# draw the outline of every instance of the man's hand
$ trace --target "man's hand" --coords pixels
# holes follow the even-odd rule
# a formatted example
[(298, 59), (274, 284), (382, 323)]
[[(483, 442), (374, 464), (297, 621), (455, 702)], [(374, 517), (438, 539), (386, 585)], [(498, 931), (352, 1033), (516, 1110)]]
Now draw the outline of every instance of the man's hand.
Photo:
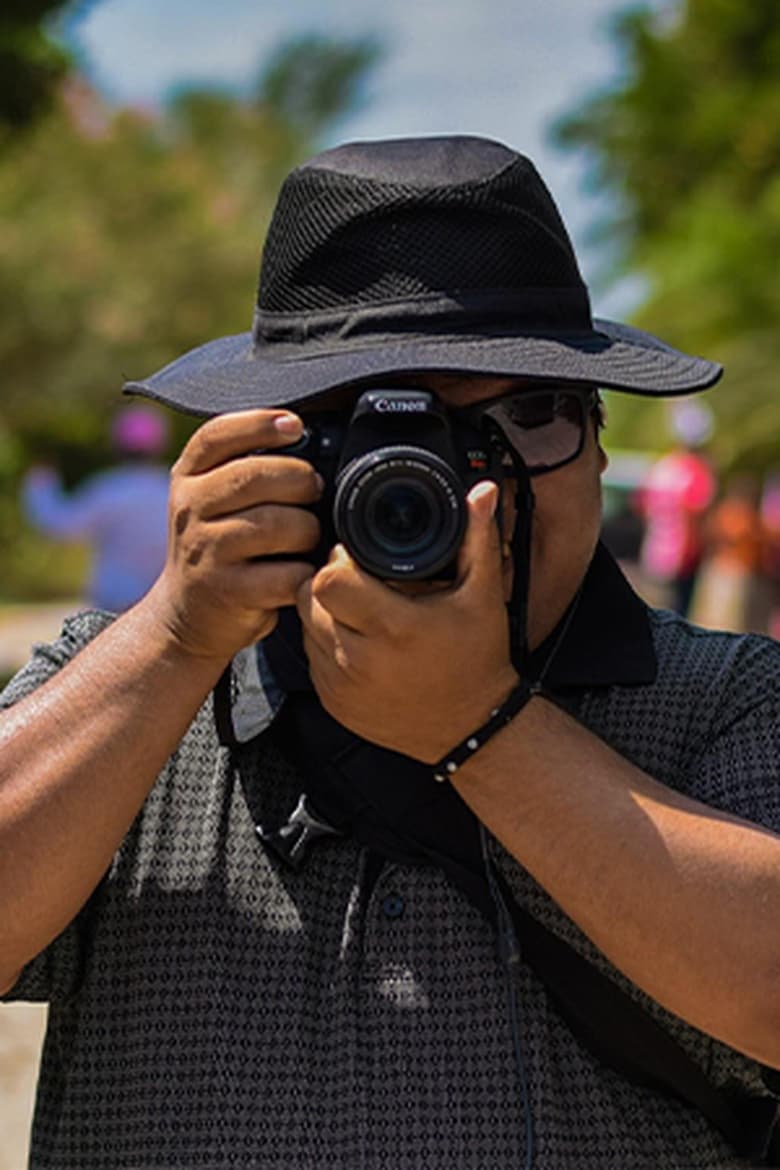
[[(268, 635), (276, 624), (278, 607), (293, 604), (300, 585), (314, 573), (311, 565), (295, 557), (315, 547), (319, 536), (319, 522), (307, 507), (318, 501), (322, 488), (320, 477), (307, 461), (291, 457), (254, 454), (259, 449), (282, 448), (301, 436), (302, 424), (297, 416), (278, 410), (257, 410), (224, 415), (206, 422), (188, 442), (173, 469), (171, 478), (169, 551), (165, 569), (144, 604), (184, 651), (199, 658), (229, 660), (239, 649)], [(284, 559), (263, 561), (272, 554), (286, 554)]]
[(341, 724), (368, 740), (426, 762), (434, 762), (484, 720), (518, 681), (511, 663), (498, 532), (494, 519), (498, 488), (485, 481), (473, 488), (468, 498), (469, 524), (459, 558), (457, 579), (450, 588), (413, 594), (393, 588), (360, 570), (341, 545), (335, 549), (328, 564), (299, 588), (297, 601), (312, 678), (323, 705)]

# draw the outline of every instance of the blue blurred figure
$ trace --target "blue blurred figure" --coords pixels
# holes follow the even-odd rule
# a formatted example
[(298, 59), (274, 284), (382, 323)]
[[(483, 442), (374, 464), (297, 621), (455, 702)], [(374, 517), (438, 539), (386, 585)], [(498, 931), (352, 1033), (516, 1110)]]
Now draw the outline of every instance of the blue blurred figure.
[(169, 439), (166, 419), (151, 407), (133, 404), (119, 411), (112, 422), (112, 440), (119, 461), (117, 465), (91, 477), (72, 493), (65, 492), (58, 472), (50, 466), (34, 466), (26, 475), (22, 487), (24, 509), (30, 522), (50, 537), (69, 540), (89, 540), (93, 551), (93, 564), (87, 591), (89, 602), (96, 607), (118, 613), (130, 607), (145, 594), (162, 569), (166, 555), (167, 530), (168, 469), (161, 460)]

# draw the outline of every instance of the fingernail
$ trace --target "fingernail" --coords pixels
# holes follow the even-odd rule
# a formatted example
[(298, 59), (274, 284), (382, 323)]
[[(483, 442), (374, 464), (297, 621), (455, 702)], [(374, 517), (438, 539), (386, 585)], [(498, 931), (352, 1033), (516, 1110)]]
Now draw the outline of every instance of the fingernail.
[[(483, 480), (477, 484), (472, 488), (470, 493), (471, 499), (475, 502), (482, 499), (487, 494), (494, 492), (495, 484), (492, 480)], [(491, 516), (495, 513), (498, 500), (498, 493), (495, 492), (492, 499), (492, 505), (490, 511)]]
[(274, 420), (274, 428), (281, 434), (287, 437), (300, 435), (302, 426), (301, 420), (296, 416), (292, 414), (283, 414), (278, 416)]

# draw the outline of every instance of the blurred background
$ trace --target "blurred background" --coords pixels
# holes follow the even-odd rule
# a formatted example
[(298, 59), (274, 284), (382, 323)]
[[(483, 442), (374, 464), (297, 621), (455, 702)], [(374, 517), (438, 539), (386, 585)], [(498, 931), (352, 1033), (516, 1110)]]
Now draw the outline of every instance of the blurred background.
[[(466, 131), (501, 139), (535, 158), (573, 235), (597, 314), (632, 321), (691, 351), (724, 361), (728, 374), (700, 409), (608, 394), (606, 536), (643, 593), (707, 623), (778, 632), (780, 565), (780, 400), (775, 392), (780, 346), (780, 5), (774, 0), (656, 0), (637, 7), (611, 0), (434, 0), (370, 6), (351, 0), (273, 5), (267, 0), (90, 0), (4, 0), (0, 38), (0, 680), (25, 661), (31, 641), (55, 635), (61, 616), (87, 600), (112, 605), (105, 560), (127, 552), (139, 535), (120, 530), (120, 494), (132, 480), (151, 493), (194, 424), (179, 417), (139, 424), (146, 440), (119, 441), (116, 415), (123, 378), (143, 375), (210, 337), (246, 330), (251, 322), (260, 246), (280, 180), (291, 166), (317, 149), (351, 138)], [(0, 1011), (0, 1170), (22, 1170), (41, 1019), (36, 1008)], [(134, 558), (154, 561), (151, 518), (145, 549)]]

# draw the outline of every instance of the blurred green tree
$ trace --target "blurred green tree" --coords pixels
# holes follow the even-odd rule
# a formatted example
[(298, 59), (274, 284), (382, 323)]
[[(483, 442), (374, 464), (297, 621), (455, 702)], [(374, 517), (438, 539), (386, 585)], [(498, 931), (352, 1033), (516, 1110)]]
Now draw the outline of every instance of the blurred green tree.
[(300, 128), (315, 138), (327, 127), (351, 111), (361, 100), (362, 90), (367, 74), (382, 57), (382, 44), (376, 37), (364, 37), (348, 43), (322, 37), (317, 34), (309, 34), (290, 40), (282, 45), (261, 77), (257, 89), (257, 99), (261, 107), (270, 107), (283, 121)]
[[(24, 528), (18, 510), (18, 481), (23, 468), (42, 457), (56, 458), (70, 483), (109, 461), (108, 424), (124, 377), (143, 375), (207, 339), (249, 328), (262, 240), (282, 175), (316, 147), (319, 136), (358, 100), (361, 80), (379, 56), (375, 42), (360, 39), (344, 44), (309, 35), (298, 44), (285, 44), (260, 72), (254, 94), (245, 100), (226, 92), (189, 89), (176, 93), (160, 112), (110, 108), (84, 81), (72, 76), (62, 85), (55, 107), (0, 154), (0, 361), (5, 378), (0, 423), (0, 548), (4, 549), (0, 589), (7, 597), (51, 589), (58, 570), (41, 542)], [(297, 69), (310, 96), (300, 109), (289, 104)], [(193, 426), (178, 420), (178, 439), (183, 439)], [(72, 588), (72, 574), (58, 588)]]
[[(613, 194), (619, 212), (608, 231), (603, 224), (596, 236), (614, 265), (615, 273), (638, 272), (646, 280), (647, 298), (635, 318), (637, 324), (660, 332), (672, 342), (723, 360), (728, 368), (724, 382), (708, 396), (720, 420), (714, 448), (723, 467), (751, 465), (758, 469), (780, 462), (780, 404), (775, 389), (780, 351), (780, 283), (776, 277), (780, 247), (780, 6), (776, 0), (684, 0), (660, 13), (637, 7), (619, 15), (613, 30), (624, 64), (623, 78), (615, 87), (597, 94), (558, 124), (553, 133), (561, 146), (585, 148), (590, 157), (590, 184)], [(645, 436), (661, 434), (659, 404), (631, 402), (612, 398), (611, 428), (621, 442), (645, 445)]]
[(29, 125), (49, 109), (55, 99), (58, 86), (71, 67), (71, 55), (49, 34), (49, 27), (55, 18), (81, 11), (87, 6), (83, 0), (4, 0), (0, 17), (0, 132), (17, 131)]

